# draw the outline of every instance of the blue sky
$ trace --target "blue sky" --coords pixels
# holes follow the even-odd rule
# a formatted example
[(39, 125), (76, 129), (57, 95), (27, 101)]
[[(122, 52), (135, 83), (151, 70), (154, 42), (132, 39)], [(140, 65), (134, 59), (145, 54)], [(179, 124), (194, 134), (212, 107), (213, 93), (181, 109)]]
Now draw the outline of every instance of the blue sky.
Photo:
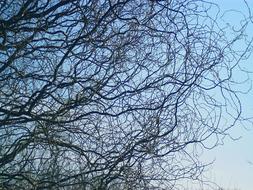
[[(253, 124), (249, 123), (245, 123), (245, 125), (243, 126), (239, 124), (229, 132), (234, 137), (241, 137), (238, 141), (233, 141), (232, 139), (226, 138), (223, 146), (220, 146), (210, 151), (206, 151), (201, 159), (206, 161), (215, 159), (215, 162), (210, 170), (206, 174), (209, 178), (217, 183), (223, 187), (232, 189), (236, 188), (240, 190), (252, 190), (253, 186)], [(222, 11), (232, 9), (238, 10), (247, 15), (248, 10), (245, 5), (243, 0), (214, 0), (213, 2), (218, 3)], [(242, 103), (243, 109), (245, 115), (253, 116), (253, 89), (249, 93), (241, 96)], [(235, 26), (239, 24), (240, 17), (241, 13), (232, 12), (227, 12), (226, 21)], [(242, 67), (248, 71), (253, 71), (253, 57), (252, 54), (247, 61), (242, 62)], [(253, 24), (252, 22), (250, 27), (249, 25), (248, 32), (249, 38), (253, 37)], [(253, 0), (247, 0), (248, 5), (252, 10), (253, 15)], [(239, 73), (235, 73), (235, 77), (239, 79), (242, 77)], [(249, 88), (249, 82), (242, 88)], [(248, 76), (253, 80), (253, 73)], [(252, 161), (252, 164), (248, 163)]]

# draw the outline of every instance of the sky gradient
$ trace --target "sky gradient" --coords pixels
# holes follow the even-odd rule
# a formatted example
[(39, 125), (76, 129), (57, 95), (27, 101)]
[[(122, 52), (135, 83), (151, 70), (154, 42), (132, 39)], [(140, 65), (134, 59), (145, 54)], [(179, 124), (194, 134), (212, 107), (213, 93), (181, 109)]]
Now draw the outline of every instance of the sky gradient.
[[(206, 174), (210, 179), (226, 189), (227, 188), (234, 190), (235, 188), (239, 190), (252, 190), (253, 186), (253, 126), (251, 123), (247, 123), (243, 126), (238, 123), (229, 133), (234, 137), (242, 137), (238, 140), (234, 141), (232, 139), (226, 138), (223, 146), (216, 147), (215, 149), (208, 151), (204, 153), (201, 159), (206, 161), (215, 159), (215, 162), (210, 170)], [(241, 13), (233, 11), (228, 11), (227, 13), (225, 22), (229, 22), (230, 24), (235, 25), (239, 24), (240, 15), (249, 13), (246, 5), (243, 0), (216, 0), (212, 2), (218, 3), (221, 12), (232, 9), (236, 10), (241, 11)], [(246, 94), (241, 96), (242, 103), (244, 115), (253, 116), (253, 90)], [(242, 63), (242, 67), (248, 71), (253, 72), (253, 56), (251, 55), (248, 60)], [(253, 38), (253, 23), (250, 23), (248, 30), (248, 34), (249, 38)], [(247, 0), (249, 7), (253, 10), (253, 1)], [(247, 82), (243, 88), (247, 89), (250, 85)], [(253, 75), (252, 73), (248, 75), (252, 81), (253, 79)], [(236, 77), (238, 78), (242, 77), (239, 74), (235, 73)]]

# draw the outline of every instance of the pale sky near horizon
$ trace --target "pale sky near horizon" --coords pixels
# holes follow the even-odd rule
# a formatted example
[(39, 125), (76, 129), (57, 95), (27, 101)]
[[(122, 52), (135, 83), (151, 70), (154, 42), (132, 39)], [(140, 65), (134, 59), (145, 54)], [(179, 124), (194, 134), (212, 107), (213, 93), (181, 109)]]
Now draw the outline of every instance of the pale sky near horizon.
[[(229, 138), (225, 139), (225, 144), (214, 149), (209, 151), (205, 151), (201, 159), (206, 161), (206, 159), (211, 160), (215, 159), (215, 162), (210, 170), (206, 174), (210, 179), (226, 189), (234, 190), (235, 188), (239, 190), (253, 190), (253, 124), (247, 123), (249, 124), (244, 127), (248, 127), (248, 131), (238, 124), (235, 128), (234, 127), (231, 131), (232, 136), (237, 137), (241, 136), (240, 140), (234, 141)], [(238, 10), (246, 14), (248, 13), (248, 10), (244, 3), (244, 0), (212, 0), (220, 6), (221, 12), (231, 9)], [(247, 114), (253, 116), (253, 89), (247, 94), (243, 95), (241, 100), (242, 100), (243, 111)], [(229, 16), (226, 17), (227, 21), (232, 24), (236, 25), (239, 18), (237, 12), (229, 12)], [(249, 71), (253, 71), (253, 54), (247, 61), (242, 63), (242, 66)], [(253, 38), (253, 23), (252, 23), (248, 30), (248, 35)], [(251, 9), (253, 15), (253, 0), (246, 0), (246, 1)], [(249, 74), (252, 81), (253, 79), (253, 74)]]

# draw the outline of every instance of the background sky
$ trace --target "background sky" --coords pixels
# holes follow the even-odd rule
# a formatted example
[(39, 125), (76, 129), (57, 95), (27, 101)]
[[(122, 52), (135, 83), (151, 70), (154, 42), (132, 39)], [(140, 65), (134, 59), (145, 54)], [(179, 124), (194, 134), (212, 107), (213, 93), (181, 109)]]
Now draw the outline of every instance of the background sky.
[[(253, 190), (253, 123), (247, 123), (243, 126), (239, 124), (234, 128), (230, 132), (233, 137), (241, 137), (238, 141), (233, 141), (232, 139), (226, 138), (223, 146), (220, 146), (210, 151), (206, 151), (203, 155), (202, 160), (211, 160), (215, 159), (215, 162), (210, 169), (206, 174), (210, 179), (225, 188), (233, 189), (246, 190)], [(237, 10), (242, 12), (237, 14), (235, 11), (227, 11), (226, 22), (236, 26), (241, 18), (242, 18), (241, 13), (245, 14), (249, 14), (247, 7), (244, 2), (244, 0), (214, 0), (214, 2), (220, 5), (221, 12), (232, 9)], [(249, 93), (241, 96), (241, 97), (244, 114), (253, 116), (253, 89)], [(251, 54), (250, 58), (242, 63), (242, 67), (248, 71), (253, 71), (253, 57)], [(247, 31), (249, 38), (253, 37), (253, 23), (251, 23)], [(253, 0), (247, 0), (248, 5), (252, 10), (253, 15)], [(248, 76), (253, 80), (253, 75), (252, 73)], [(235, 73), (237, 78), (241, 77), (239, 74)], [(249, 83), (245, 84), (245, 88), (248, 88)]]

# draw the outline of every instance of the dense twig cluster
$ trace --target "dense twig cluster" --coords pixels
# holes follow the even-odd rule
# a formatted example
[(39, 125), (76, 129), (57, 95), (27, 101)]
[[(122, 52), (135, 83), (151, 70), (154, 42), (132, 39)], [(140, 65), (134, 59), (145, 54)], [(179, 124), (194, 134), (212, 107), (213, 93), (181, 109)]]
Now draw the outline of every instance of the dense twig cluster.
[(226, 134), (226, 130), (235, 124), (241, 113), (240, 103), (235, 92), (231, 87), (232, 69), (236, 67), (241, 56), (232, 50), (233, 44), (243, 36), (244, 25), (232, 40), (228, 40), (216, 23), (215, 16), (209, 17), (209, 8), (215, 5), (195, 0), (156, 1), (140, 0), (3, 0), (0, 5), (0, 178), (0, 189), (143, 189), (165, 189), (176, 188), (180, 181), (186, 179), (201, 180), (199, 177), (205, 166), (199, 162), (197, 148), (207, 148), (206, 140), (213, 138), (217, 140)]

